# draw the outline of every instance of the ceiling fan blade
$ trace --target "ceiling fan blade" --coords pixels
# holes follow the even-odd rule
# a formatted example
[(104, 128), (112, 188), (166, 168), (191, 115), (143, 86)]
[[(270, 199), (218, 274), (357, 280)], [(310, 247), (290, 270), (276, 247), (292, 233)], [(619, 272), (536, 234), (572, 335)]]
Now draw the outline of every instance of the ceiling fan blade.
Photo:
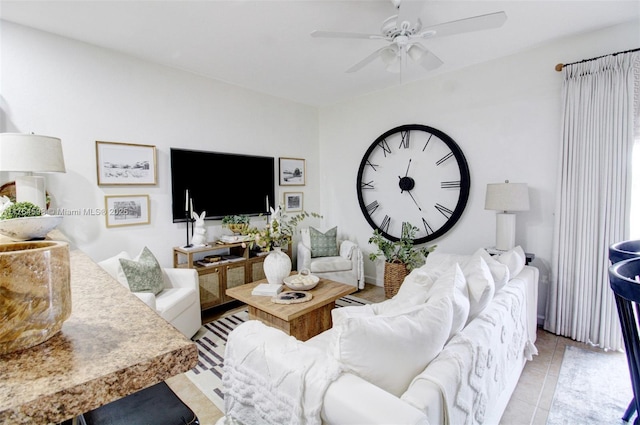
[(495, 28), (502, 26), (508, 17), (505, 12), (497, 12), (444, 23), (428, 27), (412, 38), (427, 38), (447, 36), (463, 33)]
[(385, 50), (390, 49), (390, 46), (386, 46), (377, 50), (354, 65), (350, 68), (345, 71), (348, 73), (352, 73), (357, 71), (361, 69), (370, 63), (383, 53)]
[(414, 25), (418, 20), (425, 5), (426, 0), (401, 0), (398, 15), (396, 20), (398, 28), (400, 28), (403, 21), (407, 21)]
[(432, 70), (439, 67), (444, 63), (441, 59), (423, 46), (418, 43), (413, 43), (408, 48), (408, 53), (409, 57), (420, 65), (427, 70)]
[(368, 34), (360, 33), (342, 32), (320, 31), (316, 30), (311, 32), (311, 36), (317, 38), (342, 38), (365, 39), (383, 39), (386, 38), (379, 34)]

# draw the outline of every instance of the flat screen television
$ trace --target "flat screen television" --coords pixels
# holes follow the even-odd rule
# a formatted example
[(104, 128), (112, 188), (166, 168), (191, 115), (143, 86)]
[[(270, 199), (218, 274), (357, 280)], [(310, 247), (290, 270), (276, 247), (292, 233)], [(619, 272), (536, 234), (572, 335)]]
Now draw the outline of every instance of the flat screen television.
[(275, 206), (275, 177), (274, 158), (270, 157), (170, 148), (172, 198), (172, 210), (173, 222), (186, 222), (186, 190), (193, 203), (193, 210), (200, 214), (206, 210), (206, 219), (211, 220), (221, 219), (225, 216), (242, 214), (253, 216), (261, 214), (268, 214), (267, 201), (270, 208)]

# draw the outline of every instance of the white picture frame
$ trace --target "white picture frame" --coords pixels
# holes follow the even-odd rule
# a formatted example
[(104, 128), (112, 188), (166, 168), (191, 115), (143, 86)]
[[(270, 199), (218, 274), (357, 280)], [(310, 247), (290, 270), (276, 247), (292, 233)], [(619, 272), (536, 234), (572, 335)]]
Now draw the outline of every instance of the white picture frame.
[(284, 192), (284, 204), (286, 212), (303, 212), (303, 192)]
[(150, 224), (150, 201), (148, 195), (107, 195), (105, 198), (105, 209), (104, 213), (106, 221), (106, 228), (136, 225)]
[(96, 141), (96, 153), (97, 181), (99, 186), (106, 185), (157, 185), (156, 148), (154, 145), (147, 145), (113, 142)]

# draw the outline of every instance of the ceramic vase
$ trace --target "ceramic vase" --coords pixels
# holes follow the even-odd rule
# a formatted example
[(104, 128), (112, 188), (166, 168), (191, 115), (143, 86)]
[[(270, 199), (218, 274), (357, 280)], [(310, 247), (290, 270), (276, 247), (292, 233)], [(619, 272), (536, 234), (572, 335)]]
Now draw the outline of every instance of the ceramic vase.
[(292, 267), (291, 260), (287, 254), (283, 252), (280, 247), (274, 247), (273, 249), (266, 257), (263, 264), (264, 273), (269, 284), (283, 284), (283, 279), (289, 275)]

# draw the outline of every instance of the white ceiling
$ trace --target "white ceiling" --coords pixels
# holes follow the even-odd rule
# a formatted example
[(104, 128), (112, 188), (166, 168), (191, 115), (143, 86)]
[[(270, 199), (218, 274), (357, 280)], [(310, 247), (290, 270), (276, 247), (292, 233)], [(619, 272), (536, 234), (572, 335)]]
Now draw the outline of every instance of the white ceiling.
[[(384, 45), (385, 41), (354, 39), (344, 40), (311, 38), (309, 32), (316, 30), (378, 33), (382, 21), (397, 13), (390, 0), (247, 0), (153, 1), (147, 0), (57, 1), (0, 0), (0, 18), (6, 20), (118, 51), (137, 57), (283, 98), (311, 105), (327, 105), (400, 84), (399, 75), (387, 72), (379, 58), (359, 72), (348, 74), (343, 71)], [(411, 62), (402, 78), (403, 82), (421, 79), (529, 49), (562, 37), (591, 31), (640, 18), (640, 0), (580, 1), (576, 0), (544, 1), (427, 0), (420, 18), (425, 26), (503, 10), (509, 18), (501, 28), (422, 41), (424, 45), (444, 61), (444, 66), (429, 73)]]

